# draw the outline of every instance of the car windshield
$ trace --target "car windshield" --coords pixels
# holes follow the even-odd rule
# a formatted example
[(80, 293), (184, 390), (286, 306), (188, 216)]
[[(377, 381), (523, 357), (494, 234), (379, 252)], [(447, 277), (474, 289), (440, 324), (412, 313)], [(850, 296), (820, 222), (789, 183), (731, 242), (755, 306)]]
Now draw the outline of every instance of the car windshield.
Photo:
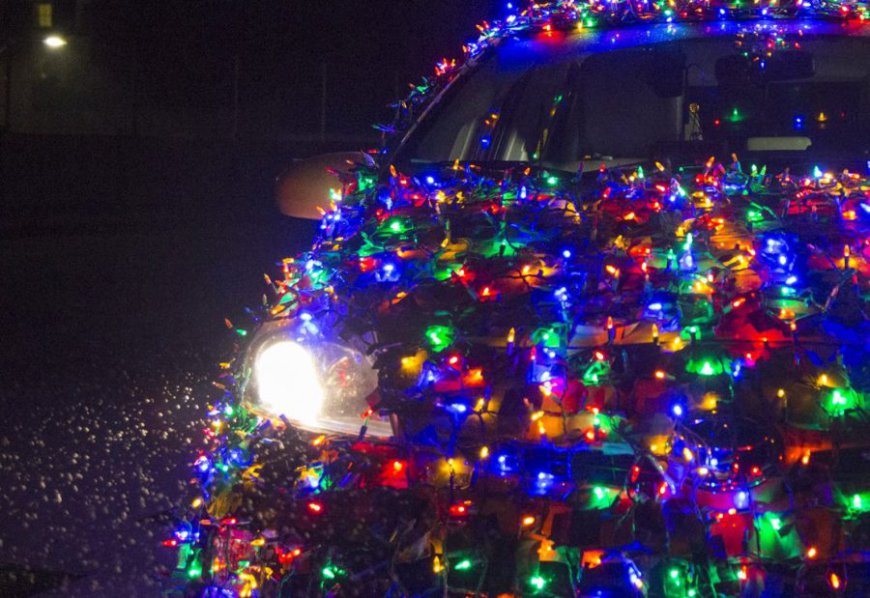
[(636, 30), (632, 33), (637, 41), (606, 44), (600, 36), (593, 43), (578, 36), (542, 37), (506, 43), (454, 83), (417, 124), (398, 153), (399, 163), (436, 163), (457, 161), (529, 162), (573, 172), (586, 161), (626, 163), (671, 156), (688, 148), (725, 156), (733, 152), (786, 153), (792, 159), (864, 154), (870, 143), (870, 38), (853, 35), (818, 34), (794, 24), (787, 30), (766, 30), (678, 36), (676, 40), (645, 43)]

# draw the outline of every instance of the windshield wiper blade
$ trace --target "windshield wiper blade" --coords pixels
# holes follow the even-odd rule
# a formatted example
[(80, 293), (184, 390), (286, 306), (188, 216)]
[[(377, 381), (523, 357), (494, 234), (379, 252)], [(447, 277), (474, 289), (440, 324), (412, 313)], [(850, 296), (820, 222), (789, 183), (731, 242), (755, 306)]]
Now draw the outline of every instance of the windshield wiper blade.
[(524, 169), (528, 168), (538, 172), (556, 173), (567, 176), (577, 176), (577, 172), (567, 170), (534, 162), (524, 161), (484, 160), (460, 160), (428, 163), (439, 168), (448, 168), (452, 167), (458, 163), (461, 167), (475, 166), (497, 170), (509, 170)]

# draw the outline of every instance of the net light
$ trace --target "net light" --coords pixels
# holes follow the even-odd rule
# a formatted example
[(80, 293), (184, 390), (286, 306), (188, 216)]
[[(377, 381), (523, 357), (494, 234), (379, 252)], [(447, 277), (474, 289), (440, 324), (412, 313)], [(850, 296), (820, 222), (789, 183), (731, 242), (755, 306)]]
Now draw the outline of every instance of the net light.
[[(398, 173), (394, 167), (390, 168), (392, 177), (395, 181), (394, 188), (403, 190), (395, 198), (395, 207), (402, 209), (408, 207), (419, 208), (418, 202), (424, 202), (427, 196), (437, 189), (433, 210), (437, 212), (438, 220), (444, 222), (444, 230), (443, 242), (438, 240), (442, 238), (440, 234), (433, 236), (434, 242), (427, 242), (431, 246), (432, 254), (418, 249), (410, 250), (405, 247), (411, 239), (416, 239), (415, 218), (394, 216), (388, 217), (384, 214), (393, 213), (393, 196), (391, 196), (388, 212), (378, 212), (376, 231), (379, 238), (387, 239), (383, 248), (377, 246), (377, 251), (395, 251), (396, 261), (385, 262), (378, 258), (372, 257), (375, 253), (372, 245), (366, 239), (365, 252), (361, 249), (357, 254), (353, 244), (345, 246), (342, 238), (331, 237), (327, 239), (334, 252), (342, 251), (343, 264), (359, 264), (360, 273), (365, 274), (369, 272), (376, 282), (408, 282), (408, 277), (403, 278), (397, 275), (403, 271), (404, 263), (414, 266), (421, 266), (420, 272), (434, 272), (433, 279), (438, 282), (457, 287), (461, 285), (476, 298), (495, 298), (509, 295), (508, 286), (490, 282), (493, 286), (478, 287), (484, 280), (489, 282), (486, 264), (475, 261), (470, 265), (459, 265), (463, 254), (467, 249), (469, 253), (475, 252), (477, 240), (471, 241), (460, 250), (461, 244), (451, 239), (450, 220), (442, 217), (440, 210), (443, 204), (469, 211), (470, 206), (475, 206), (476, 195), (465, 195), (467, 183), (471, 180), (471, 169), (474, 164), (468, 164), (468, 176), (455, 186), (463, 190), (453, 194), (450, 178), (442, 182), (432, 175), (426, 177), (427, 189), (417, 190), (411, 179)], [(333, 380), (347, 380), (346, 369), (340, 367), (339, 374), (331, 378), (328, 372), (335, 371), (334, 366), (338, 362), (330, 357), (324, 349), (325, 342), (320, 339), (329, 338), (324, 335), (316, 335), (303, 337), (319, 339), (310, 346), (287, 342), (287, 338), (270, 345), (265, 345), (261, 355), (255, 354), (254, 369), (259, 381), (259, 389), (264, 408), (271, 405), (273, 409), (290, 418), (299, 422), (309, 421), (323, 429), (327, 427), (325, 423), (341, 421), (356, 423), (358, 428), (360, 416), (353, 416), (363, 410), (363, 418), (368, 426), (368, 418), (374, 416), (377, 396), (371, 395), (372, 403), (366, 403), (362, 392), (349, 396), (343, 404), (336, 408), (336, 394), (338, 390)], [(461, 422), (466, 420), (466, 415), (474, 400), (478, 401), (473, 411), (483, 415), (491, 396), (484, 382), (484, 372), (489, 373), (489, 370), (471, 368), (468, 363), (474, 363), (477, 354), (476, 347), (465, 351), (465, 347), (484, 341), (476, 335), (477, 330), (463, 328), (464, 320), (458, 319), (447, 325), (435, 325), (427, 327), (422, 333), (415, 327), (409, 327), (414, 333), (414, 338), (402, 340), (403, 347), (395, 352), (397, 362), (393, 364), (388, 363), (393, 355), (392, 351), (388, 355), (389, 359), (379, 362), (379, 367), (385, 368), (385, 374), (389, 375), (393, 366), (402, 376), (396, 376), (408, 389), (425, 390), (424, 398), (428, 398), (433, 395), (437, 397), (435, 404), (439, 408), (443, 407), (455, 415), (450, 422)], [(620, 327), (616, 328), (613, 317), (608, 315), (605, 326), (607, 331), (608, 343), (606, 351), (595, 351), (592, 358), (580, 381), (566, 375), (561, 378), (551, 378), (551, 364), (561, 358), (560, 351), (576, 350), (571, 338), (562, 330), (573, 330), (567, 327), (561, 328), (561, 322), (541, 321), (538, 330), (532, 333), (524, 326), (525, 322), (521, 321), (515, 322), (521, 333), (518, 341), (517, 328), (511, 326), (506, 336), (501, 324), (490, 331), (491, 335), (498, 335), (497, 341), (487, 337), (485, 341), (490, 347), (500, 348), (506, 345), (506, 354), (514, 359), (514, 368), (518, 371), (516, 364), (527, 363), (535, 382), (540, 382), (541, 397), (550, 401), (562, 398), (557, 391), (554, 380), (563, 385), (557, 389), (561, 391), (570, 382), (592, 389), (604, 391), (618, 382), (609, 380), (611, 363), (607, 356), (611, 351), (615, 351), (614, 345), (627, 353), (630, 349), (624, 349), (616, 343), (629, 337), (633, 326), (641, 322), (628, 322), (626, 318), (620, 317)], [(517, 472), (517, 477), (537, 472), (529, 486), (524, 486), (524, 493), (532, 497), (556, 494), (556, 490), (560, 490), (562, 481), (557, 476), (562, 476), (557, 471), (556, 475), (550, 471), (538, 471), (538, 467), (524, 461), (523, 456), (510, 454), (511, 462), (507, 462), (510, 456), (502, 453), (507, 449), (500, 444), (493, 447), (494, 462), (491, 467), (467, 462), (463, 460), (446, 459), (440, 468), (441, 456), (437, 457), (438, 461), (423, 451), (428, 451), (428, 444), (421, 448), (412, 444), (413, 449), (407, 457), (408, 461), (393, 460), (384, 462), (381, 472), (389, 474), (385, 478), (401, 476), (406, 481), (404, 486), (381, 482), (377, 482), (385, 487), (400, 488), (411, 488), (413, 484), (420, 482), (428, 483), (430, 479), (423, 479), (422, 472), (419, 480), (414, 479), (418, 469), (425, 472), (426, 477), (431, 475), (433, 485), (438, 484), (437, 488), (446, 487), (449, 480), (451, 492), (459, 473), (469, 472), (467, 479), (483, 479), (492, 473), (500, 478)], [(760, 349), (745, 353), (738, 357), (727, 350), (723, 350), (721, 356), (719, 351), (712, 351), (710, 356), (697, 355), (710, 347), (712, 343), (724, 342), (730, 340), (725, 333), (719, 331), (709, 319), (693, 319), (694, 324), (686, 327), (682, 333), (678, 327), (685, 325), (682, 318), (672, 323), (669, 315), (663, 314), (655, 317), (668, 337), (656, 351), (660, 350), (662, 354), (676, 352), (687, 346), (691, 346), (689, 362), (686, 366), (686, 372), (692, 374), (701, 379), (699, 386), (705, 386), (699, 392), (705, 391), (707, 385), (703, 379), (718, 376), (732, 376), (735, 381), (740, 377), (741, 367), (751, 368), (765, 359), (759, 356)], [(701, 225), (683, 223), (678, 230), (682, 231), (677, 236), (685, 239), (685, 244), (675, 248), (680, 252), (676, 254), (672, 248), (668, 250), (667, 259), (662, 255), (659, 261), (663, 263), (655, 269), (669, 272), (669, 277), (681, 277), (682, 288), (707, 295), (719, 295), (719, 299), (730, 299), (730, 292), (722, 293), (724, 283), (730, 279), (730, 274), (714, 275), (710, 273), (703, 275), (705, 267), (702, 258), (703, 247), (709, 244), (705, 235), (699, 235), (698, 239), (693, 238), (693, 232), (686, 231), (684, 227), (696, 229)], [(798, 282), (797, 276), (788, 274), (795, 260), (779, 253), (769, 260), (772, 265), (761, 267), (762, 260), (751, 247), (752, 241), (736, 244), (741, 252), (749, 252), (745, 255), (739, 255), (725, 264), (732, 273), (745, 269), (752, 273), (757, 271), (759, 278), (765, 278), (765, 282), (779, 283), (782, 277), (788, 275), (785, 281), (785, 287), (781, 287), (782, 297), (797, 297), (799, 290), (791, 287)], [(350, 288), (338, 277), (332, 278), (328, 276), (331, 269), (312, 259), (308, 263), (321, 265), (306, 267), (305, 271), (291, 276), (285, 271), (287, 288), (300, 282), (307, 288), (312, 289), (312, 296), (328, 295), (330, 301), (341, 297), (344, 291), (358, 292), (359, 287)], [(703, 445), (699, 445), (695, 452), (687, 446), (669, 442), (674, 437), (669, 432), (654, 437), (658, 439), (650, 444), (649, 451), (663, 461), (670, 461), (674, 456), (681, 455), (686, 464), (685, 469), (690, 469), (687, 462), (697, 462), (700, 466), (695, 470), (702, 479), (701, 483), (706, 483), (703, 479), (712, 474), (710, 468), (719, 469), (717, 460), (702, 450)], [(548, 276), (553, 269), (564, 269), (565, 276), (579, 273), (585, 254), (580, 253), (576, 258), (570, 249), (560, 249), (562, 260), (554, 259), (551, 263), (559, 263), (558, 268), (551, 268), (545, 273), (543, 266), (536, 275), (537, 265), (525, 264), (521, 270), (521, 277), (526, 289), (538, 289), (539, 279)], [(822, 373), (818, 385), (824, 392), (818, 394), (822, 395), (831, 414), (844, 418), (852, 396), (847, 379), (838, 381), (842, 388), (835, 387), (828, 379), (828, 375)], [(529, 422), (537, 425), (537, 437), (533, 436), (534, 426), (530, 426), (529, 435), (522, 438), (526, 441), (536, 442), (547, 451), (556, 443), (546, 437), (548, 431), (553, 438), (558, 438), (553, 431), (554, 426), (545, 427), (543, 423), (555, 419), (547, 415), (554, 413), (533, 404), (530, 400), (522, 398), (528, 409), (522, 413), (530, 413)], [(662, 183), (660, 190), (658, 185), (653, 187), (662, 195), (658, 197), (663, 202), (655, 201), (656, 211), (660, 211), (662, 204), (666, 201), (674, 202), (684, 198), (689, 202), (694, 212), (695, 208), (704, 209), (718, 209), (717, 205), (705, 191), (689, 194), (678, 185), (672, 184), (670, 193), (667, 184)], [(486, 209), (492, 212), (486, 216), (487, 218), (498, 213), (504, 214), (510, 208), (506, 207), (515, 199), (523, 209), (540, 204), (547, 205), (542, 201), (538, 201), (538, 191), (534, 191), (531, 199), (526, 184), (514, 190), (512, 180), (495, 181), (504, 196), (510, 195), (511, 199), (503, 204), (496, 202)], [(485, 248), (479, 253), (487, 258), (498, 258), (519, 254), (523, 258), (522, 247), (527, 241), (512, 238), (509, 244), (505, 235), (500, 233), (496, 241), (491, 243), (487, 240)], [(709, 391), (703, 394), (703, 403), (699, 405), (694, 394), (683, 402), (671, 405), (671, 413), (678, 418), (697, 410), (712, 411), (715, 416), (717, 396), (715, 392)], [(698, 594), (702, 591), (689, 586), (699, 583), (693, 569), (670, 568), (667, 574), (673, 582), (674, 587), (680, 588), (679, 592), (692, 597)], [(618, 497), (622, 501), (634, 500), (631, 496), (622, 495), (618, 489), (605, 486), (592, 486), (590, 490), (592, 504), (604, 508), (609, 508)], [(384, 291), (384, 296), (380, 297), (381, 286), (371, 285), (371, 291), (364, 287), (361, 291), (374, 293), (377, 289), (379, 302), (388, 311), (415, 290), (411, 285), (405, 290), (395, 293), (396, 289), (390, 288)], [(663, 361), (674, 374), (669, 374), (665, 369), (657, 370), (653, 373), (654, 379), (674, 382), (673, 387), (683, 383), (684, 375), (674, 367), (675, 363), (683, 365), (682, 356), (677, 356), (672, 360)], [(623, 260), (616, 262), (619, 266), (611, 264), (605, 267), (611, 278), (625, 280), (636, 273), (635, 264), (622, 266)], [(658, 484), (656, 491), (663, 503), (675, 495), (679, 497), (680, 479), (673, 482), (663, 481)], [(719, 189), (731, 185), (725, 177), (727, 172), (723, 166), (720, 174), (705, 174), (698, 183)], [(726, 511), (730, 517), (736, 515), (739, 509), (748, 509), (753, 499), (751, 494), (746, 490), (735, 493), (734, 506)], [(560, 288), (553, 294), (563, 308), (562, 319), (567, 319), (571, 300), (577, 296), (566, 286)], [(477, 513), (477, 509), (469, 509), (471, 501), (450, 506), (449, 514), (454, 517), (472, 520)], [(560, 182), (557, 178), (546, 174), (538, 179), (542, 184), (537, 187), (547, 187), (547, 193), (561, 201), (561, 191), (557, 188)], [(599, 408), (593, 408), (596, 422), (593, 428), (585, 430), (585, 438), (590, 442), (601, 442), (603, 437), (608, 430), (600, 428), (598, 418)], [(472, 559), (462, 558), (451, 568), (456, 571), (464, 571), (474, 568), (479, 568), (482, 563), (485, 570), (487, 561), (486, 557)], [(543, 577), (532, 567), (529, 574), (534, 573), (528, 580), (532, 587), (544, 592), (544, 585), (555, 584), (555, 578)], [(589, 326), (590, 331), (585, 338), (578, 333), (578, 337), (603, 345), (600, 321), (596, 321), (594, 326)], [(769, 526), (785, 538), (787, 530), (785, 516), (768, 518)], [(444, 571), (450, 562), (448, 555), (445, 553), (433, 558), (433, 573), (438, 574)], [(780, 318), (795, 331), (795, 312), (790, 308), (779, 308)], [(575, 7), (571, 0), (563, 2), (543, 3), (534, 3), (535, 10), (548, 10), (551, 5), (556, 8)], [(732, 308), (750, 314), (755, 307), (754, 303), (744, 307), (747, 301), (745, 297), (741, 296), (732, 302)], [(539, 560), (544, 561), (544, 555), (554, 554), (553, 540), (542, 540), (538, 554)], [(637, 182), (644, 179), (642, 168), (637, 168), (636, 173), (628, 176), (630, 183), (639, 185), (637, 189), (650, 193), (652, 188), (642, 186)], [(863, 503), (860, 495), (854, 495), (849, 503), (852, 510), (863, 510), (870, 501), (866, 494)], [(750, 222), (769, 222), (761, 209), (747, 210), (747, 217)], [(805, 183), (808, 190), (815, 190), (812, 185), (828, 184), (832, 180), (839, 180), (824, 174), (824, 178), (820, 169), (815, 176), (820, 182)], [(298, 319), (305, 322), (304, 326), (300, 323), (298, 328), (307, 330), (315, 325), (319, 320), (312, 320), (311, 314), (302, 311)], [(648, 276), (647, 262), (643, 261), (640, 269), (646, 274), (645, 283), (655, 290), (660, 284), (655, 277)], [(497, 395), (492, 398), (494, 409), (486, 411), (487, 421), (496, 421), (500, 397)], [(629, 573), (631, 581), (639, 591), (645, 586), (640, 577), (640, 572), (631, 569)], [(519, 520), (520, 526), (524, 528), (535, 526), (538, 521), (533, 515), (524, 515)], [(455, 61), (445, 61), (439, 65), (439, 75), (446, 75), (456, 67)], [(324, 578), (333, 579), (343, 572), (330, 565), (322, 570)], [(722, 470), (733, 476), (738, 475), (742, 466), (735, 461), (730, 468), (726, 462)], [(749, 469), (753, 477), (764, 476), (764, 469), (750, 462), (748, 468), (744, 466), (742, 470)], [(367, 198), (376, 196), (362, 196), (364, 189), (361, 183), (359, 193), (352, 192), (348, 197), (354, 201), (360, 200), (362, 206)], [(835, 590), (846, 583), (845, 571), (840, 579), (833, 572), (831, 585)], [(659, 324), (651, 323), (651, 336), (653, 344), (659, 345)], [(735, 106), (732, 115), (734, 122), (748, 118), (748, 113), (744, 107), (742, 114)], [(665, 305), (659, 301), (647, 305), (648, 310), (657, 314), (663, 311)], [(632, 211), (624, 214), (623, 221), (640, 221), (639, 212)], [(768, 339), (759, 332), (757, 336), (752, 337), (764, 344), (765, 352), (775, 350), (768, 346)], [(484, 446), (479, 449), (479, 457), (481, 461), (490, 458), (490, 447)], [(842, 257), (848, 261), (850, 251), (849, 246), (838, 245), (836, 253), (842, 252)], [(205, 469), (215, 467), (219, 454), (210, 461), (203, 456)], [(738, 573), (738, 577), (742, 582), (748, 579), (747, 569), (744, 565)], [(806, 558), (811, 559), (816, 558), (817, 551), (816, 547), (809, 547), (806, 553)], [(458, 158), (452, 168), (454, 177), (463, 171)], [(308, 510), (314, 512), (321, 511), (321, 503), (308, 503)], [(557, 21), (555, 17), (551, 21), (546, 23), (545, 30), (549, 32), (556, 26)], [(418, 450), (427, 456), (419, 458), (426, 467), (416, 467)], [(776, 396), (780, 399), (786, 398), (786, 390), (781, 388), (776, 391)], [(753, 579), (763, 575), (763, 569), (752, 569)], [(324, 442), (325, 436), (319, 436), (312, 444), (317, 447)], [(809, 462), (810, 453), (806, 452), (800, 463), (806, 466)], [(388, 404), (383, 405), (383, 414), (390, 413), (393, 408)], [(662, 12), (669, 19), (674, 14), (670, 8)], [(612, 290), (615, 295), (621, 292), (619, 285), (614, 284)], [(397, 322), (404, 314), (397, 311), (388, 315), (395, 315)], [(354, 432), (351, 426), (340, 428), (341, 432)], [(732, 491), (735, 487), (722, 484), (719, 488)], [(476, 399), (481, 388), (485, 389), (480, 394), (486, 393), (486, 398)], [(362, 445), (362, 437), (367, 433), (364, 428), (359, 437), (358, 444)], [(365, 454), (359, 459), (368, 461), (373, 458), (369, 454)], [(607, 194), (613, 189), (619, 189), (618, 185), (607, 186)], [(458, 213), (454, 221), (454, 225), (459, 218), (464, 217), (465, 213)], [(427, 219), (426, 224), (420, 226), (420, 230), (424, 232), (429, 225)], [(602, 175), (609, 179), (610, 175), (605, 172), (605, 168), (602, 164)], [(327, 519), (332, 515), (329, 508), (323, 514)], [(340, 193), (331, 198), (335, 201), (341, 200)], [(486, 137), (485, 146), (491, 144), (491, 137)], [(631, 199), (626, 191), (622, 191), (623, 198)], [(719, 511), (717, 520), (721, 521), (724, 513)], [(713, 157), (708, 165), (708, 170), (713, 168)], [(578, 20), (577, 25), (580, 29), (585, 22)], [(466, 382), (472, 379), (481, 383), (469, 384)], [(446, 250), (438, 257), (432, 257), (441, 250)], [(429, 261), (424, 263), (421, 255), (426, 255)], [(617, 199), (608, 195), (602, 199), (613, 200)], [(370, 307), (374, 302), (365, 302), (365, 308)], [(529, 246), (537, 248), (533, 241), (528, 241)], [(579, 427), (575, 427), (572, 432), (584, 431)], [(756, 169), (753, 165), (752, 177), (756, 177)], [(421, 434), (419, 438), (428, 442), (428, 438)], [(546, 369), (546, 379), (539, 371)], [(743, 194), (749, 196), (753, 193), (750, 189)], [(665, 172), (665, 166), (659, 166), (660, 172)], [(721, 119), (716, 119), (716, 126), (721, 125)], [(360, 391), (365, 390), (360, 383), (357, 387)], [(391, 451), (386, 459), (394, 459)], [(470, 51), (469, 56), (476, 56), (475, 51)], [(351, 305), (361, 311), (361, 305)], [(459, 380), (455, 385), (448, 385), (454, 380)], [(666, 406), (656, 404), (656, 410), (660, 407), (667, 408)], [(613, 426), (613, 430), (618, 434), (619, 428)], [(489, 31), (488, 27), (480, 30), (485, 33)], [(767, 281), (767, 273), (774, 272)], [(348, 211), (345, 215), (350, 218), (352, 213)], [(790, 194), (783, 193), (783, 197), (791, 197)], [(351, 277), (355, 283), (361, 279)], [(448, 580), (444, 579), (442, 584), (446, 586)], [(782, 180), (789, 180), (787, 173)], [(248, 543), (253, 547), (255, 540)], [(583, 344), (583, 351), (589, 345)], [(355, 408), (366, 406), (365, 410)], [(549, 524), (542, 527), (549, 530)], [(594, 0), (590, 0), (590, 5), (595, 4)], [(693, 251), (693, 241), (697, 247)], [(402, 353), (412, 353), (402, 357)], [(859, 398), (856, 394), (855, 399), (856, 404)], [(456, 354), (450, 354), (455, 351), (462, 351)], [(355, 363), (351, 360), (342, 363)], [(454, 395), (461, 393), (459, 399)], [(590, 26), (596, 22), (590, 20)], [(408, 262), (401, 262), (397, 260), (408, 260)], [(435, 247), (440, 243), (440, 250)], [(563, 261), (572, 260), (571, 264)], [(335, 270), (340, 275), (342, 270)], [(673, 313), (669, 308), (666, 313)], [(377, 328), (370, 332), (377, 333)], [(525, 501), (526, 495), (520, 496)], [(365, 453), (361, 448), (359, 454)], [(812, 119), (810, 114), (805, 118)], [(863, 405), (863, 394), (860, 398)], [(637, 470), (639, 475), (640, 468), (636, 466)], [(742, 175), (742, 171), (734, 173)], [(361, 214), (368, 216), (363, 210)], [(719, 230), (711, 225), (711, 229)], [(651, 252), (647, 248), (647, 256)], [(596, 563), (600, 564), (600, 556)], [(775, 346), (777, 341), (770, 343)], [(232, 438), (228, 433), (225, 437)], [(603, 23), (606, 17), (601, 17)], [(767, 239), (768, 245), (772, 239)], [(618, 380), (618, 370), (615, 379)], [(353, 387), (353, 382), (347, 385)], [(516, 583), (515, 578), (510, 583)], [(387, 217), (382, 221), (381, 216)], [(276, 310), (273, 314), (281, 313)], [(533, 307), (538, 304), (532, 302)], [(718, 484), (715, 479), (708, 486), (714, 482)], [(721, 223), (715, 226), (722, 227)], [(680, 442), (684, 441), (681, 435)], [(537, 538), (537, 535), (528, 537)], [(282, 306), (281, 310), (287, 311)], [(575, 440), (572, 436), (571, 443)], [(240, 476), (247, 475), (243, 472)], [(381, 476), (381, 481), (386, 476)], [(496, 35), (502, 35), (496, 31)], [(539, 157), (534, 156), (535, 161)], [(633, 199), (630, 205), (634, 205)], [(329, 263), (327, 259), (323, 263)], [(849, 262), (845, 260), (847, 267)], [(304, 338), (295, 336), (292, 338)], [(606, 400), (602, 404), (607, 405)], [(455, 454), (452, 452), (443, 454)], [(834, 374), (832, 369), (831, 378)], [(206, 475), (201, 478), (207, 479)], [(414, 262), (420, 260), (419, 264)], [(479, 277), (476, 281), (475, 276)]]

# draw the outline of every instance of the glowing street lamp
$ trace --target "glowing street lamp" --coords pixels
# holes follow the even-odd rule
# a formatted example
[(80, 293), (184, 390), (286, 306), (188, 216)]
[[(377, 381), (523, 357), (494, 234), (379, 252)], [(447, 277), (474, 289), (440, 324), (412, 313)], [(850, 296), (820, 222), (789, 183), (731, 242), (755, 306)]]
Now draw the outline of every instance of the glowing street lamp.
[(43, 44), (50, 49), (54, 50), (59, 49), (67, 45), (67, 40), (63, 37), (59, 35), (53, 34), (49, 35), (43, 39)]

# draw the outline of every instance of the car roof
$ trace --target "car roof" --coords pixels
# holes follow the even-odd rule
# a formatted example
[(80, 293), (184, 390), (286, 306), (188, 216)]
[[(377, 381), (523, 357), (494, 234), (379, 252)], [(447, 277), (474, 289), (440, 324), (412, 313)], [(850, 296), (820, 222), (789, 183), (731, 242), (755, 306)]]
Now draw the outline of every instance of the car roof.
[(739, 21), (732, 20), (643, 24), (617, 27), (587, 28), (577, 31), (548, 31), (530, 30), (503, 41), (502, 52), (509, 52), (512, 46), (521, 45), (534, 52), (546, 55), (580, 51), (599, 52), (619, 48), (642, 46), (684, 40), (732, 38), (739, 33), (747, 31), (774, 32), (785, 36), (798, 35), (865, 38), (870, 36), (870, 21), (828, 21), (813, 19), (784, 19), (770, 20), (756, 19)]

